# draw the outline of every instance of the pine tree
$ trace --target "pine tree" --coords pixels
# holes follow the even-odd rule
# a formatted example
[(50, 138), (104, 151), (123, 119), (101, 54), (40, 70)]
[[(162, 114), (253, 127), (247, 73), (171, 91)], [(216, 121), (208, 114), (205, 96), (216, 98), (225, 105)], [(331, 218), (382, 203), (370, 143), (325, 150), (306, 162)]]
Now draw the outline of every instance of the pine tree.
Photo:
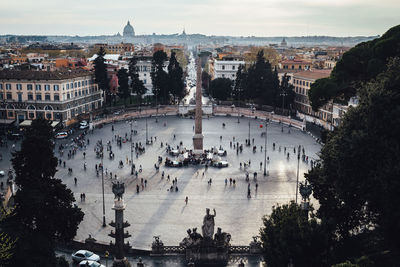
[(125, 68), (121, 68), (118, 72), (117, 74), (118, 78), (118, 82), (119, 88), (118, 87), (119, 96), (123, 98), (124, 100), (124, 105), (126, 105), (126, 102), (127, 98), (130, 98), (129, 78), (127, 71)]
[(105, 102), (110, 104), (111, 106), (111, 94), (110, 90), (109, 79), (107, 76), (107, 68), (104, 57), (106, 53), (103, 47), (100, 47), (99, 51), (98, 51), (96, 59), (94, 60), (95, 80), (99, 87), (103, 92), (103, 94), (105, 98)]
[(176, 58), (175, 52), (172, 52), (171, 55), (168, 67), (168, 71), (169, 89), (172, 94), (174, 98), (174, 104), (176, 100), (176, 98), (180, 99), (185, 95), (183, 79), (183, 71), (179, 64), (179, 63)]
[(132, 93), (136, 94), (137, 98), (137, 101), (140, 105), (142, 97), (147, 91), (147, 89), (144, 85), (143, 81), (139, 79), (139, 75), (137, 69), (137, 60), (135, 56), (133, 56), (130, 61), (129, 63), (129, 67), (128, 74), (130, 78), (131, 84), (130, 84), (132, 92)]
[(153, 85), (153, 93), (156, 98), (156, 102), (160, 101), (162, 103), (168, 103), (169, 97), (168, 79), (168, 75), (165, 71), (164, 69), (165, 63), (167, 60), (167, 55), (164, 51), (158, 50), (160, 51), (157, 51), (153, 54), (152, 65), (151, 77)]
[(15, 196), (15, 215), (6, 220), (10, 234), (19, 238), (15, 255), (12, 259), (12, 266), (55, 266), (56, 260), (54, 252), (54, 242), (59, 241), (63, 242), (70, 241), (76, 234), (78, 226), (85, 214), (73, 203), (75, 199), (71, 190), (58, 179), (54, 177), (56, 173), (57, 159), (53, 153), (54, 144), (52, 143), (53, 131), (49, 121), (42, 119), (33, 120), (31, 127), (27, 129), (26, 134), (21, 146), (21, 150), (14, 153), (12, 163), (16, 174), (15, 183), (19, 189)]

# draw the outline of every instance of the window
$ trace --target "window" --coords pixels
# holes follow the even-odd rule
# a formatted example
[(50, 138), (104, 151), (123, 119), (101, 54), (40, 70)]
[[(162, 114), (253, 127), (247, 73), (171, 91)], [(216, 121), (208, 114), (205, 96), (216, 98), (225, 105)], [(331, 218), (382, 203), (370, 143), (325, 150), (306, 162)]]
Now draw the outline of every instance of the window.
[(46, 101), (50, 101), (50, 94), (45, 94), (45, 99)]
[(79, 96), (81, 96), (81, 91), (79, 89)]
[(34, 113), (33, 112), (29, 112), (29, 118), (32, 119), (34, 118)]
[(147, 82), (147, 80), (145, 78), (143, 81), (143, 84), (146, 84)]
[(232, 70), (235, 70), (235, 66), (232, 66)]
[(50, 120), (52, 116), (51, 117), (51, 113), (46, 113), (46, 117), (49, 121)]
[(77, 91), (75, 91), (75, 97), (77, 97)]
[(70, 88), (73, 89), (74, 88), (73, 83), (70, 83)]
[(67, 82), (66, 87), (67, 91), (69, 88), (69, 84)]
[(54, 92), (55, 91), (59, 91), (59, 85), (53, 85)]
[(33, 90), (33, 88), (32, 84), (27, 84), (27, 90), (31, 90), (29, 91)]
[(0, 83), (0, 90), (4, 89), (3, 88), (3, 84)]
[(4, 98), (4, 97), (3, 93), (0, 93), (0, 100), (3, 100)]
[(226, 75), (222, 74), (222, 78), (225, 78), (225, 76)]
[(41, 89), (41, 85), (36, 85), (35, 88), (36, 91), (40, 91)]
[(59, 100), (59, 95), (58, 94), (54, 94), (54, 101), (59, 101), (60, 99)]
[(81, 82), (79, 80), (78, 85), (79, 88), (81, 86)]
[(42, 100), (42, 95), (41, 94), (37, 94), (36, 96), (36, 100)]
[(22, 90), (22, 84), (16, 84), (16, 89), (18, 90)]
[(50, 91), (50, 85), (46, 84), (44, 88), (45, 91)]
[(77, 82), (75, 82), (74, 85), (75, 89), (77, 86)]
[(309, 82), (306, 82), (306, 86), (309, 86)]
[(225, 66), (223, 64), (222, 69), (223, 70), (225, 70)]
[(11, 90), (11, 84), (6, 84), (6, 90)]
[(8, 113), (8, 117), (14, 117), (14, 112), (13, 111), (9, 111)]
[(11, 100), (12, 98), (12, 94), (11, 93), (7, 93), (7, 100)]
[(33, 94), (29, 93), (28, 96), (28, 100), (33, 100)]
[(18, 93), (18, 101), (21, 102), (22, 102), (22, 93)]
[(70, 95), (71, 94), (67, 93), (67, 99), (70, 99)]

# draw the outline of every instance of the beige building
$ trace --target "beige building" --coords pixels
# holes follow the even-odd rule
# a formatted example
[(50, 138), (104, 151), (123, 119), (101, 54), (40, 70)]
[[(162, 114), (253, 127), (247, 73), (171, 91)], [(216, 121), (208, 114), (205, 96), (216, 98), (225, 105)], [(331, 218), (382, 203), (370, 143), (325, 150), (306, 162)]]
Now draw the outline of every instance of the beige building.
[(308, 98), (308, 92), (312, 84), (318, 79), (329, 77), (331, 70), (314, 70), (310, 71), (306, 71), (295, 73), (292, 80), (295, 91), (295, 107), (298, 112), (299, 117), (304, 118), (308, 121), (313, 122), (326, 128), (330, 130), (333, 119), (332, 115), (333, 111), (333, 107), (332, 103), (329, 103), (320, 108), (317, 112), (313, 111)]
[(126, 53), (127, 52), (134, 52), (134, 44), (130, 43), (120, 43), (118, 44), (96, 44), (95, 43), (94, 48), (96, 52), (102, 47), (104, 48), (107, 54), (118, 54), (122, 55)]
[(26, 71), (4, 70), (0, 72), (0, 118), (20, 121), (27, 119), (45, 118), (49, 120), (54, 120), (66, 122), (81, 114), (87, 113), (101, 107), (103, 102), (102, 93), (94, 82), (94, 77), (92, 72), (82, 70), (58, 71)]

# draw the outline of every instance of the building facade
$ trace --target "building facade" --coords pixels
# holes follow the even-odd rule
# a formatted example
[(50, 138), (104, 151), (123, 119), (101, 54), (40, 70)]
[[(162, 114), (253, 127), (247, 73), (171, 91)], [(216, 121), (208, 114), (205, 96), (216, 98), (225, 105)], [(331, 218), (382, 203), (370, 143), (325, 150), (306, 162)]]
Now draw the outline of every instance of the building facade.
[(103, 44), (99, 43), (94, 45), (94, 48), (96, 52), (102, 47), (103, 47), (107, 54), (117, 54), (122, 55), (128, 52), (134, 52), (135, 48), (134, 49), (134, 44), (130, 43), (109, 44)]
[(94, 81), (94, 75), (90, 72), (81, 70), (59, 71), (18, 71), (4, 70), (0, 72), (0, 119), (7, 119), (16, 120), (20, 122), (27, 119), (32, 120), (38, 118), (45, 118), (49, 120), (53, 120), (66, 122), (81, 114), (88, 113), (101, 107), (103, 102), (102, 92)]
[(313, 111), (308, 98), (308, 92), (312, 84), (318, 79), (329, 77), (331, 70), (313, 70), (311, 71), (306, 71), (295, 73), (294, 72), (292, 82), (294, 87), (295, 93), (295, 99), (294, 104), (300, 118), (304, 118), (308, 121), (315, 123), (329, 129), (332, 127), (333, 119), (333, 105), (331, 102), (327, 104), (320, 108), (317, 112)]
[(222, 78), (227, 78), (233, 80), (235, 80), (237, 71), (240, 65), (245, 65), (245, 62), (242, 57), (236, 56), (225, 56), (220, 60), (213, 58), (210, 60), (209, 65), (209, 69), (211, 77), (211, 79)]

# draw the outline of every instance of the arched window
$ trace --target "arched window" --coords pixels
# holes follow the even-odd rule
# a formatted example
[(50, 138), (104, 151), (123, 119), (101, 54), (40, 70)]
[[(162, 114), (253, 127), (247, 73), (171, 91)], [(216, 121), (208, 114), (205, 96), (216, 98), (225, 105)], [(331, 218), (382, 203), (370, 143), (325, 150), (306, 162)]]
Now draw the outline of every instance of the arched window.
[(31, 110), (36, 110), (36, 107), (34, 105), (30, 105), (26, 107), (28, 108), (26, 109)]
[(46, 105), (44, 109), (44, 110), (49, 111), (53, 110), (52, 106), (48, 105)]

